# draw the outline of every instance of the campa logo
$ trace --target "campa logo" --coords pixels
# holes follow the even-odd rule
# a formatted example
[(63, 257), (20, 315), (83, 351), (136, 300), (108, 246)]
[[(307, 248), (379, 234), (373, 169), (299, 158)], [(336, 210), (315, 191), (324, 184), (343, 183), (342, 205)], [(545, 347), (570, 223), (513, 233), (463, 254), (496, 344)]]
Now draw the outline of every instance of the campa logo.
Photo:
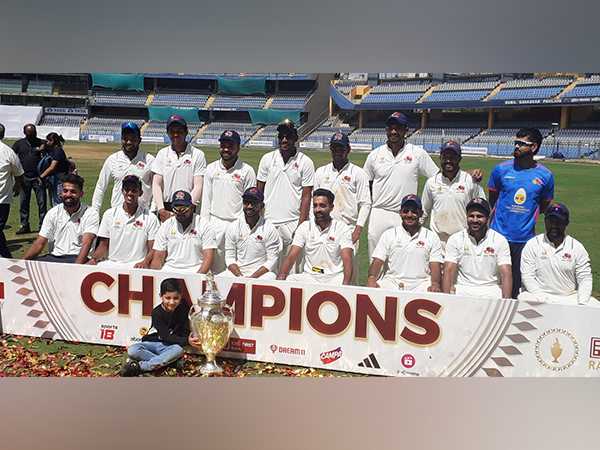
[(329, 351), (323, 352), (320, 354), (320, 358), (323, 364), (329, 364), (337, 360), (342, 356), (343, 352), (340, 346), (337, 348)]

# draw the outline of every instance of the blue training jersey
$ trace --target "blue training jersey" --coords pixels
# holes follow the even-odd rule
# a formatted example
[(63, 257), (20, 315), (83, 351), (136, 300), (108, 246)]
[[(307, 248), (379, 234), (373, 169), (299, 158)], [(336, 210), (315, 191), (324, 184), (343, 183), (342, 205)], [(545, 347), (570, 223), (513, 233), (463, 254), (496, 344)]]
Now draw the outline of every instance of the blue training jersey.
[(497, 165), (492, 171), (488, 184), (489, 190), (498, 192), (498, 199), (496, 203), (491, 224), (491, 228), (503, 235), (509, 242), (524, 243), (535, 236), (535, 225), (539, 211), (540, 202), (544, 200), (552, 200), (554, 196), (554, 177), (551, 171), (543, 165), (538, 163), (534, 168), (522, 169), (516, 167), (514, 159)]

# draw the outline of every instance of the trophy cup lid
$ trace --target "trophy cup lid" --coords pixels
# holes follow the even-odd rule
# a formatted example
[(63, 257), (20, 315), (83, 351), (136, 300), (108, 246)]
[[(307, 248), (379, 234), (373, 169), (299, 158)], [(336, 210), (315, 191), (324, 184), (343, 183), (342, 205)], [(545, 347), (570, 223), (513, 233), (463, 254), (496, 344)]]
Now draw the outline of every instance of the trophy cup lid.
[(203, 294), (200, 300), (200, 304), (214, 305), (221, 304), (225, 301), (220, 294), (216, 285), (212, 271), (209, 271), (206, 276), (207, 284), (207, 290)]

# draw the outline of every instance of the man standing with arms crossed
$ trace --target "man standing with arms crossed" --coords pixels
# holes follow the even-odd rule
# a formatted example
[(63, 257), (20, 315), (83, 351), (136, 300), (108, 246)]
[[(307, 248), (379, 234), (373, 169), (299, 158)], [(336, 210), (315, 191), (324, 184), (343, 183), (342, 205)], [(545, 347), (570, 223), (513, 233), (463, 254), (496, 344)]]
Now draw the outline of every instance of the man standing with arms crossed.
[(206, 161), (204, 153), (187, 142), (186, 139), (188, 132), (187, 124), (184, 118), (178, 115), (172, 115), (167, 122), (167, 132), (171, 141), (171, 145), (163, 148), (158, 153), (152, 165), (152, 170), (155, 174), (152, 183), (152, 191), (160, 221), (164, 222), (173, 215), (171, 201), (173, 194), (180, 190), (190, 193), (193, 205), (197, 206), (202, 197), (203, 178), (206, 168)]
[(155, 157), (140, 149), (141, 133), (137, 124), (133, 122), (124, 122), (121, 127), (121, 150), (109, 156), (104, 163), (100, 172), (92, 200), (92, 207), (100, 213), (102, 206), (104, 194), (111, 180), (113, 184), (110, 207), (114, 208), (119, 206), (123, 203), (122, 182), (127, 175), (134, 175), (139, 178), (142, 184), (142, 195), (139, 200), (140, 205), (150, 208), (152, 196), (152, 180), (153, 174), (151, 168)]
[(514, 159), (499, 164), (493, 169), (488, 182), (490, 204), (493, 210), (490, 228), (498, 232), (506, 238), (509, 243), (512, 263), (512, 298), (517, 298), (521, 285), (521, 274), (520, 267), (521, 253), (527, 241), (535, 236), (535, 224), (539, 211), (546, 211), (554, 196), (554, 176), (550, 170), (535, 161), (534, 156), (538, 153), (543, 139), (539, 130), (534, 128), (521, 128), (516, 135), (514, 153)]
[(278, 135), (279, 149), (265, 154), (260, 160), (257, 176), (257, 187), (265, 195), (265, 218), (275, 225), (282, 239), (283, 248), (278, 263), (278, 270), (287, 254), (297, 227), (308, 219), (310, 206), (311, 194), (314, 183), (314, 163), (310, 158), (296, 148), (298, 134), (293, 122), (286, 120), (277, 127)]
[(439, 169), (428, 154), (422, 147), (405, 142), (405, 136), (408, 130), (409, 120), (403, 113), (395, 112), (386, 119), (387, 142), (370, 152), (363, 167), (371, 183), (372, 195), (372, 202), (368, 230), (368, 254), (370, 259), (379, 240), (384, 231), (401, 225), (401, 219), (398, 213), (403, 198), (410, 194), (416, 195), (418, 186), (418, 175), (429, 177), (435, 176)]
[(368, 218), (371, 207), (371, 198), (369, 188), (369, 180), (363, 169), (350, 162), (348, 156), (351, 150), (348, 136), (340, 131), (331, 136), (330, 147), (332, 162), (317, 169), (315, 173), (315, 189), (323, 188), (332, 192), (335, 197), (334, 209), (331, 217), (352, 227), (352, 241), (354, 246), (353, 265), (353, 281), (358, 282), (358, 249), (360, 236)]
[(3, 231), (9, 216), (12, 195), (17, 196), (22, 186), (24, 172), (19, 159), (14, 151), (8, 146), (1, 141), (4, 137), (5, 131), (4, 125), (0, 124), (0, 257), (13, 258), (8, 248), (5, 235)]
[(220, 137), (220, 159), (208, 164), (204, 178), (201, 217), (210, 223), (214, 231), (218, 247), (213, 264), (213, 270), (216, 274), (225, 270), (225, 231), (228, 225), (240, 217), (242, 212), (242, 196), (246, 190), (256, 185), (256, 176), (253, 168), (238, 158), (241, 142), (239, 134), (233, 130), (225, 130)]

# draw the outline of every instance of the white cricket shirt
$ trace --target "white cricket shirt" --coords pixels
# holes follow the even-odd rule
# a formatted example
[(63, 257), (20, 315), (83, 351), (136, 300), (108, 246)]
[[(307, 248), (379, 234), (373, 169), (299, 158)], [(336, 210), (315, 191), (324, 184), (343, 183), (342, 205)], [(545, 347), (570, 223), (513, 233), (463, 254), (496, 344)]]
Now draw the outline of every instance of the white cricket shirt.
[(39, 235), (49, 240), (50, 253), (55, 256), (72, 255), (78, 255), (81, 250), (83, 235), (87, 233), (97, 235), (99, 224), (99, 216), (97, 210), (82, 203), (78, 211), (71, 215), (67, 212), (62, 203), (50, 209), (44, 219)]
[(540, 292), (556, 295), (571, 295), (577, 293), (579, 303), (587, 303), (592, 291), (592, 274), (589, 254), (580, 242), (568, 235), (558, 247), (554, 247), (545, 234), (539, 234), (528, 241), (523, 249), (521, 259), (521, 268), (522, 280), (526, 290), (533, 293)]
[(364, 164), (364, 168), (369, 180), (373, 181), (372, 208), (379, 208), (390, 211), (396, 212), (400, 210), (401, 201), (403, 197), (409, 194), (417, 194), (419, 174), (430, 178), (440, 170), (423, 148), (406, 142), (404, 147), (395, 157), (386, 143), (370, 152)]
[(203, 250), (217, 248), (217, 244), (213, 230), (206, 221), (201, 219), (199, 215), (194, 214), (191, 224), (184, 230), (174, 216), (166, 220), (160, 227), (155, 238), (153, 249), (159, 251), (167, 251), (165, 264), (173, 268), (189, 269), (194, 268), (202, 264), (203, 260)]
[(242, 272), (245, 273), (252, 271), (252, 273), (262, 266), (272, 272), (275, 268), (279, 254), (282, 249), (282, 243), (279, 234), (274, 226), (267, 220), (265, 220), (262, 216), (251, 230), (244, 217), (240, 217), (228, 226), (225, 235), (225, 259), (227, 267), (232, 264), (237, 264)]
[(475, 240), (466, 229), (453, 234), (448, 240), (445, 251), (445, 262), (457, 263), (457, 284), (469, 286), (488, 286), (500, 284), (499, 271), (499, 265), (511, 265), (511, 259), (509, 245), (504, 236), (489, 228), (483, 239), (477, 244)]
[(148, 250), (147, 241), (153, 241), (160, 226), (160, 222), (156, 216), (148, 211), (148, 209), (140, 205), (134, 214), (130, 217), (122, 205), (107, 210), (104, 214), (101, 221), (98, 233), (98, 237), (109, 238), (109, 249), (108, 260), (119, 263), (136, 263), (142, 260), (147, 256)]
[(358, 225), (364, 227), (369, 215), (371, 204), (371, 197), (369, 187), (369, 180), (364, 170), (349, 161), (339, 172), (332, 163), (330, 163), (317, 169), (315, 173), (315, 178), (314, 189), (322, 188), (330, 190), (335, 195), (334, 208), (331, 214), (334, 219), (344, 222), (345, 224), (354, 226)]
[(401, 225), (384, 231), (371, 257), (388, 262), (388, 269), (385, 275), (396, 277), (401, 279), (412, 285), (421, 283), (429, 279), (431, 272), (429, 263), (443, 263), (441, 244), (437, 234), (424, 227), (420, 227), (419, 231), (412, 236)]
[(23, 175), (24, 172), (18, 156), (13, 149), (2, 142), (0, 142), (0, 204), (9, 204), (11, 203), (14, 184), (14, 177)]
[(152, 164), (152, 171), (157, 174), (163, 176), (163, 202), (171, 202), (172, 196), (176, 191), (181, 190), (191, 193), (193, 188), (193, 178), (196, 176), (203, 176), (206, 169), (206, 161), (204, 152), (188, 144), (185, 150), (180, 156), (169, 146), (162, 148), (158, 153)]
[(314, 186), (314, 165), (311, 159), (303, 153), (299, 151), (285, 163), (279, 150), (275, 150), (264, 155), (260, 160), (257, 176), (257, 180), (265, 183), (265, 218), (269, 220), (275, 225), (298, 220), (300, 216), (300, 207), (302, 188)]
[(453, 180), (449, 180), (440, 172), (427, 180), (423, 189), (422, 202), (424, 214), (423, 218), (430, 216), (430, 229), (438, 234), (443, 240), (447, 240), (450, 235), (467, 228), (466, 217), (466, 207), (470, 200), (479, 197), (480, 186), (474, 182), (470, 174), (461, 169)]
[(230, 169), (226, 169), (223, 164), (221, 159), (220, 159), (209, 164), (206, 169), (203, 182), (202, 211), (202, 217), (207, 217), (213, 216), (226, 221), (231, 221), (239, 217), (242, 212), (243, 205), (242, 196), (245, 190), (256, 185), (256, 176), (253, 168), (239, 159), (236, 162)]
[(114, 208), (123, 204), (122, 183), (124, 177), (130, 175), (134, 175), (141, 179), (143, 194), (139, 199), (139, 204), (149, 208), (152, 200), (152, 180), (153, 174), (151, 168), (154, 160), (154, 156), (139, 149), (134, 159), (130, 160), (122, 150), (110, 155), (105, 161), (100, 172), (93, 195), (92, 202), (92, 207), (99, 212), (102, 206), (104, 194), (110, 182), (113, 181), (113, 186), (110, 205)]
[(292, 245), (300, 247), (304, 249), (304, 272), (313, 273), (318, 273), (328, 275), (343, 272), (343, 262), (341, 256), (341, 250), (347, 248), (354, 249), (351, 237), (352, 230), (350, 226), (334, 219), (331, 222), (329, 227), (322, 231), (313, 219), (305, 221), (297, 227), (292, 243)]

